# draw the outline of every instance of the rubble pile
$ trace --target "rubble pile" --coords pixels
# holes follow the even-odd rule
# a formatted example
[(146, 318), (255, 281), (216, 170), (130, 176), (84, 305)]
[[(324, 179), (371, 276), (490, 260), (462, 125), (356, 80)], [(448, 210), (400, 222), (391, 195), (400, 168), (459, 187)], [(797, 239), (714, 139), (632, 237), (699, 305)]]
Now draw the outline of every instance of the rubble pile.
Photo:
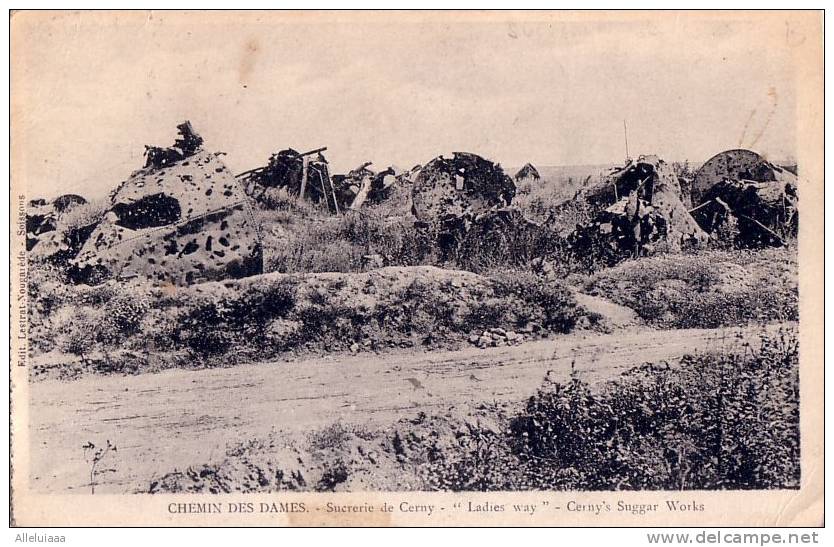
[(372, 205), (377, 205), (384, 202), (396, 201), (401, 205), (410, 205), (410, 186), (413, 179), (412, 172), (402, 170), (395, 166), (390, 166), (381, 172), (376, 172), (370, 168), (373, 162), (366, 162), (344, 175), (333, 175), (333, 181), (338, 201), (342, 210), (360, 210), (365, 204)]
[(670, 166), (656, 156), (641, 156), (597, 183), (579, 190), (575, 199), (583, 200), (599, 211), (590, 224), (578, 227), (568, 239), (575, 252), (587, 253), (592, 245), (606, 245), (612, 257), (624, 254), (638, 256), (652, 253), (658, 243), (663, 242), (666, 247), (673, 250), (688, 246), (697, 246), (707, 241), (707, 236), (691, 216), (681, 199), (682, 193), (678, 180)]
[(186, 121), (176, 127), (180, 136), (175, 140), (174, 146), (165, 148), (153, 146), (145, 146), (145, 154), (146, 159), (145, 168), (153, 167), (158, 169), (183, 160), (188, 157), (193, 155), (201, 149), (203, 144), (203, 139), (193, 130), (190, 121)]
[(730, 150), (714, 156), (697, 171), (693, 180), (693, 200), (697, 202), (690, 212), (698, 224), (716, 239), (731, 238), (734, 245), (741, 247), (779, 246), (785, 244), (785, 238), (795, 236), (798, 229), (798, 211), (797, 176), (791, 171), (772, 164), (754, 152), (747, 150)]
[[(147, 278), (155, 282), (182, 285), (204, 281), (243, 277), (263, 272), (260, 240), (248, 201), (233, 175), (218, 158), (219, 154), (206, 152), (202, 148), (202, 140), (192, 129), (189, 122), (177, 126), (181, 137), (174, 148), (164, 149), (149, 147), (148, 162), (144, 168), (135, 172), (115, 190), (111, 198), (111, 205), (104, 218), (94, 229), (71, 264), (70, 277), (75, 282), (93, 284), (109, 279)], [(152, 150), (175, 150), (172, 154), (164, 153), (165, 158)]]
[(325, 204), (332, 213), (339, 213), (340, 208), (334, 185), (330, 176), (329, 165), (323, 154), (327, 149), (324, 147), (302, 153), (291, 148), (280, 151), (270, 157), (266, 166), (250, 170), (236, 176), (244, 182), (247, 194), (258, 202), (269, 203), (271, 191), (277, 189), (283, 189), (300, 199)]
[(521, 344), (525, 339), (525, 335), (511, 330), (507, 330), (498, 327), (488, 329), (479, 334), (475, 333), (471, 334), (469, 338), (469, 343), (483, 349), (489, 347), (512, 346)]
[(93, 231), (95, 224), (84, 226), (74, 227), (63, 232), (58, 231), (58, 220), (65, 214), (77, 206), (87, 204), (86, 198), (73, 194), (67, 194), (58, 197), (49, 202), (43, 199), (34, 199), (29, 202), (26, 215), (26, 246), (31, 258), (35, 260), (44, 260), (59, 265), (64, 265), (77, 254), (84, 242)]

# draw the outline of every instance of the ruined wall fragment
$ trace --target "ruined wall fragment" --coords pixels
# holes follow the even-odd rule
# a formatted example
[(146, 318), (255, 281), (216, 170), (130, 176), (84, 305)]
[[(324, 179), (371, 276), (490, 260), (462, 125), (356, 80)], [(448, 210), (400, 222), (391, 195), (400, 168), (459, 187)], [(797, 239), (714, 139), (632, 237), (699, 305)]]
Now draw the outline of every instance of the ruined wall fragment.
[[(650, 252), (655, 245), (662, 240), (669, 249), (679, 249), (685, 246), (696, 246), (705, 243), (708, 237), (691, 216), (682, 200), (682, 190), (671, 166), (656, 156), (642, 156), (602, 180), (580, 191), (577, 196), (599, 210), (590, 226), (582, 227), (579, 231), (590, 230), (598, 232), (625, 253)], [(580, 246), (584, 242), (595, 241), (599, 238), (578, 234), (573, 238)]]
[[(754, 247), (784, 245), (786, 238), (797, 236), (798, 225), (797, 177), (793, 171), (774, 165), (755, 152), (738, 149), (719, 153), (705, 163), (695, 174), (692, 187), (693, 203), (692, 215), (701, 227), (714, 237), (733, 238), (732, 244), (742, 247)], [(733, 230), (721, 230), (729, 224), (733, 225)]]
[(117, 189), (111, 198), (112, 205), (74, 260), (70, 274), (76, 282), (93, 284), (109, 278), (127, 279), (137, 277), (160, 283), (184, 285), (203, 281), (245, 277), (262, 272), (261, 246), (255, 222), (247, 198), (232, 174), (214, 153), (200, 151), (162, 167), (149, 166), (136, 172)]
[(458, 216), (468, 213), (479, 213), (490, 209), (509, 205), (515, 195), (515, 185), (510, 177), (506, 175), (501, 167), (475, 154), (455, 152), (450, 159), (440, 155), (423, 167), (416, 176), (412, 192), (413, 212), (419, 220), (429, 222), (449, 216)]

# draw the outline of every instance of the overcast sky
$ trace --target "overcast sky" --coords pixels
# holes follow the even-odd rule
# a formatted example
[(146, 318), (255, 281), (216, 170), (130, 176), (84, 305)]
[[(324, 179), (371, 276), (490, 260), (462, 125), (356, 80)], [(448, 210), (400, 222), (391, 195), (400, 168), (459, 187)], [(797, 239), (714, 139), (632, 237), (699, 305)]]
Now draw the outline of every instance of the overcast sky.
[(795, 157), (795, 102), (790, 43), (799, 39), (778, 14), (731, 22), (666, 13), (660, 21), (632, 13), (627, 21), (491, 21), (469, 13), (470, 22), (452, 22), (452, 15), (401, 14), (378, 16), (366, 13), (338, 14), (316, 22), (311, 15), (214, 13), (201, 19), (170, 13), (136, 13), (124, 15), (31, 15), (13, 24), (15, 142), (25, 150), (22, 161), (30, 197), (75, 192), (90, 197), (102, 196), (142, 163), (143, 144), (171, 145), (179, 121), (190, 119), (210, 150), (227, 151), (226, 163), (236, 172), (264, 164), (271, 153), (287, 147), (303, 150), (325, 146), (334, 172), (343, 172), (367, 160), (380, 169), (391, 164), (407, 167), (450, 151), (473, 151), (506, 166), (599, 164), (624, 159), (623, 120), (628, 122), (630, 154), (654, 153), (666, 159), (702, 161), (727, 148), (749, 147), (779, 161)]

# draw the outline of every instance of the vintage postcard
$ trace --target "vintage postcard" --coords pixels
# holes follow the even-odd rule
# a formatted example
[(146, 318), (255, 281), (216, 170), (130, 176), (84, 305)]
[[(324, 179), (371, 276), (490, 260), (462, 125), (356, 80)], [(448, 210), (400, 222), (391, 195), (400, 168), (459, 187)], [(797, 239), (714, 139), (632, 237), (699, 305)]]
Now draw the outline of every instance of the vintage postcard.
[(11, 523), (18, 526), (821, 526), (823, 522), (823, 15), (818, 11), (508, 12), (54, 11), (11, 11)]

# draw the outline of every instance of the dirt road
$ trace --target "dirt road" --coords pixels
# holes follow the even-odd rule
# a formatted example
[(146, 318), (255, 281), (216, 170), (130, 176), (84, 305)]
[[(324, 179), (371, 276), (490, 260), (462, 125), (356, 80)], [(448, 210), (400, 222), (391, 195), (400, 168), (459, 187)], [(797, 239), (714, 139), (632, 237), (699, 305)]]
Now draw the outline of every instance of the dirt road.
[(151, 478), (178, 469), (222, 459), (228, 444), (264, 436), (274, 429), (296, 435), (337, 422), (381, 425), (423, 412), (465, 412), (470, 405), (486, 401), (508, 401), (520, 404), (540, 386), (549, 370), (554, 379), (567, 379), (572, 365), (588, 381), (606, 380), (637, 364), (676, 358), (693, 351), (734, 346), (740, 337), (752, 342), (762, 333), (762, 326), (743, 329), (657, 331), (643, 330), (605, 335), (575, 334), (509, 348), (471, 349), (449, 352), (384, 355), (366, 354), (195, 371), (177, 370), (134, 376), (87, 377), (73, 382), (47, 381), (31, 384), (32, 489), (44, 492), (88, 492), (90, 465), (81, 446), (89, 441), (99, 445), (110, 439), (119, 449), (101, 464), (103, 471), (96, 493), (125, 493), (147, 488)]

